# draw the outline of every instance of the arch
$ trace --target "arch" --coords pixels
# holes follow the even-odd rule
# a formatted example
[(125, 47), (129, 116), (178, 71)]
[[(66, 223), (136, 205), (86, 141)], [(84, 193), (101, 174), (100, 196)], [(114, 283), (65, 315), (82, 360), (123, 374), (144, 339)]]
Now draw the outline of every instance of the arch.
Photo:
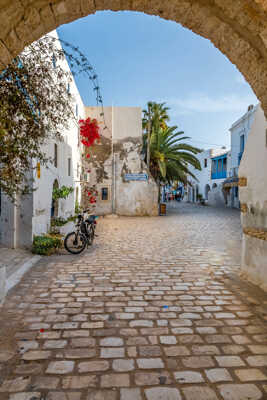
[(205, 189), (205, 199), (208, 200), (208, 193), (209, 193), (211, 189), (209, 184), (206, 184)]
[[(53, 198), (51, 194), (52, 199), (51, 204), (51, 218), (55, 218), (58, 217), (59, 203), (59, 199), (55, 200)], [(57, 179), (55, 179), (53, 183), (52, 194), (54, 189), (58, 189), (59, 188), (59, 184)]]
[(212, 0), (170, 0), (163, 2), (156, 0), (55, 0), (31, 0), (27, 1), (15, 0), (1, 0), (0, 21), (1, 28), (0, 37), (0, 68), (4, 68), (14, 56), (20, 53), (25, 46), (64, 23), (67, 23), (100, 10), (108, 10), (119, 11), (127, 10), (138, 11), (175, 21), (190, 29), (197, 34), (209, 39), (236, 66), (250, 84), (261, 103), (267, 117), (267, 4), (266, 0)]
[(213, 189), (217, 188), (217, 184), (215, 183), (213, 183), (212, 188)]

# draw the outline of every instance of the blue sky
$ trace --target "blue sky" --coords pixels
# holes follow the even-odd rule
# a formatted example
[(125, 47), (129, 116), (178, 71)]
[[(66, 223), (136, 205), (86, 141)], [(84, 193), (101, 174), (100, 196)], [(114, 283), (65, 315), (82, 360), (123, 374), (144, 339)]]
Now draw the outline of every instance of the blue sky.
[[(191, 144), (202, 148), (217, 147), (216, 145), (229, 145), (230, 138), (228, 130), (232, 123), (245, 113), (249, 104), (257, 104), (257, 99), (252, 90), (234, 65), (207, 40), (195, 34), (176, 23), (140, 13), (104, 11), (94, 14), (60, 27), (58, 31), (60, 38), (79, 46), (81, 50), (88, 58), (95, 68), (99, 78), (104, 105), (144, 107), (147, 101), (166, 102), (170, 108), (171, 124), (176, 125), (192, 138)], [(96, 101), (90, 84), (85, 77), (80, 76), (75, 79), (85, 105), (95, 105)]]

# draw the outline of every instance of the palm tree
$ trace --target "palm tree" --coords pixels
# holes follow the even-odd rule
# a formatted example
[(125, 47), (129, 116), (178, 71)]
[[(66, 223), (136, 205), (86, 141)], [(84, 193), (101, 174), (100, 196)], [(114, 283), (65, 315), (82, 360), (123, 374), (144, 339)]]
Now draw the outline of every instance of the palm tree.
[(199, 160), (195, 155), (199, 153), (201, 150), (190, 145), (183, 141), (190, 138), (185, 136), (183, 131), (177, 131), (177, 126), (163, 128), (153, 129), (150, 140), (150, 170), (157, 183), (171, 183), (176, 180), (180, 181), (187, 185), (188, 181), (188, 176), (195, 178), (194, 174), (190, 171), (190, 166), (192, 166), (196, 169), (201, 170), (201, 166)]
[[(174, 181), (179, 181), (188, 184), (188, 175), (196, 179), (194, 175), (190, 170), (190, 165), (196, 169), (201, 170), (201, 166), (199, 161), (196, 156), (201, 150), (186, 143), (184, 141), (191, 138), (185, 136), (183, 131), (177, 131), (177, 126), (168, 127), (166, 122), (170, 120), (168, 113), (169, 108), (163, 103), (148, 102), (146, 110), (143, 110), (143, 128), (145, 132), (143, 136), (143, 152), (145, 160), (149, 166), (150, 171), (158, 184), (163, 183), (167, 183), (171, 184)], [(149, 160), (146, 159), (149, 154)]]

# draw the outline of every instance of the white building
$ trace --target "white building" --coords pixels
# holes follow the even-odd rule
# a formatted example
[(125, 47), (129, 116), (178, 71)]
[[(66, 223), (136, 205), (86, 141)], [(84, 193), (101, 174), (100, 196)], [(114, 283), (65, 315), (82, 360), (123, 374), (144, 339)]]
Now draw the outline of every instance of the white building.
[[(1, 195), (0, 222), (0, 243), (5, 246), (14, 248), (19, 247), (27, 247), (31, 246), (33, 236), (49, 232), (50, 226), (52, 216), (66, 218), (74, 214), (75, 208), (75, 201), (80, 202), (81, 196), (80, 186), (81, 160), (81, 147), (79, 143), (79, 133), (78, 120), (84, 117), (84, 106), (73, 78), (71, 83), (66, 85), (66, 90), (70, 91), (74, 98), (73, 109), (77, 119), (71, 122), (69, 129), (62, 132), (62, 141), (51, 140), (43, 146), (43, 150), (47, 156), (53, 159), (53, 163), (49, 163), (46, 167), (40, 165), (37, 160), (33, 160), (33, 167), (38, 167), (33, 169), (34, 187), (35, 189), (32, 194), (16, 199), (18, 206), (16, 207), (10, 202), (9, 198), (2, 193)], [(74, 187), (74, 192), (65, 200), (61, 199), (56, 202), (52, 201), (52, 196), (53, 188), (64, 186)], [(60, 62), (64, 69), (70, 72), (67, 61), (65, 59)], [(49, 35), (57, 36), (56, 30)], [(56, 43), (60, 47), (60, 41)]]
[(238, 173), (239, 167), (243, 154), (248, 137), (251, 131), (252, 126), (255, 116), (255, 112), (257, 107), (250, 105), (246, 113), (232, 125), (230, 129), (231, 139), (231, 163), (229, 176), (224, 185), (225, 190), (227, 194), (227, 206), (234, 208), (239, 208), (240, 206), (239, 198), (238, 177)]
[(192, 183), (188, 187), (187, 201), (192, 202), (197, 202), (199, 199), (199, 194), (208, 204), (217, 206), (225, 204), (225, 201), (222, 189), (222, 185), (228, 173), (229, 163), (229, 151), (225, 149), (210, 149), (203, 151), (196, 156), (200, 162), (201, 170), (190, 167), (190, 171), (195, 175), (196, 179), (190, 177), (189, 180)]
[(243, 229), (242, 256), (242, 265), (243, 277), (249, 278), (255, 284), (259, 285), (266, 291), (267, 289), (267, 194), (267, 120), (259, 103), (255, 108), (255, 112), (248, 139), (240, 165), (239, 170), (239, 183), (242, 221)]

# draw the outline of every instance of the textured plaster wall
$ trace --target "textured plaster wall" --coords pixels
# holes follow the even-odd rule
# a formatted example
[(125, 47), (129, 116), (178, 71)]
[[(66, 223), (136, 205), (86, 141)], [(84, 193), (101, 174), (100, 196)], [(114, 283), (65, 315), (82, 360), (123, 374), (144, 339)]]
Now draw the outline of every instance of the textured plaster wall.
[[(243, 177), (247, 178), (247, 186), (240, 188), (240, 198), (241, 204), (245, 205), (242, 215), (242, 219), (243, 229), (249, 232), (262, 231), (267, 231), (267, 138), (267, 123), (262, 109), (259, 104), (256, 110), (253, 124), (248, 139), (240, 166), (239, 171), (239, 178)], [(267, 241), (255, 238), (248, 234), (244, 234), (242, 258), (242, 267), (244, 275), (257, 284), (262, 285), (267, 291)]]
[[(103, 215), (114, 213), (120, 215), (136, 216), (147, 215), (157, 215), (158, 211), (157, 200), (157, 186), (150, 176), (148, 181), (125, 181), (124, 176), (127, 173), (148, 173), (146, 166), (141, 160), (140, 154), (142, 147), (142, 116), (140, 108), (129, 107), (105, 107), (105, 114), (106, 124), (108, 129), (104, 129), (101, 125), (101, 141), (89, 150), (90, 156), (89, 161), (85, 157), (84, 169), (88, 171), (88, 187), (95, 185), (98, 191), (97, 205), (95, 210), (97, 214)], [(86, 107), (86, 116), (100, 120), (99, 114), (102, 110), (97, 107)], [(107, 200), (101, 200), (101, 188), (108, 188), (109, 195)], [(88, 204), (84, 196), (84, 205)]]
[(164, 2), (157, 0), (28, 0), (0, 0), (0, 63), (2, 68), (28, 44), (59, 26), (100, 10), (128, 10), (139, 11), (175, 21), (190, 29), (196, 33), (208, 39), (228, 57), (230, 61), (234, 63), (243, 74), (254, 90), (261, 102), (266, 113), (267, 113), (267, 17), (267, 0), (169, 0)]

